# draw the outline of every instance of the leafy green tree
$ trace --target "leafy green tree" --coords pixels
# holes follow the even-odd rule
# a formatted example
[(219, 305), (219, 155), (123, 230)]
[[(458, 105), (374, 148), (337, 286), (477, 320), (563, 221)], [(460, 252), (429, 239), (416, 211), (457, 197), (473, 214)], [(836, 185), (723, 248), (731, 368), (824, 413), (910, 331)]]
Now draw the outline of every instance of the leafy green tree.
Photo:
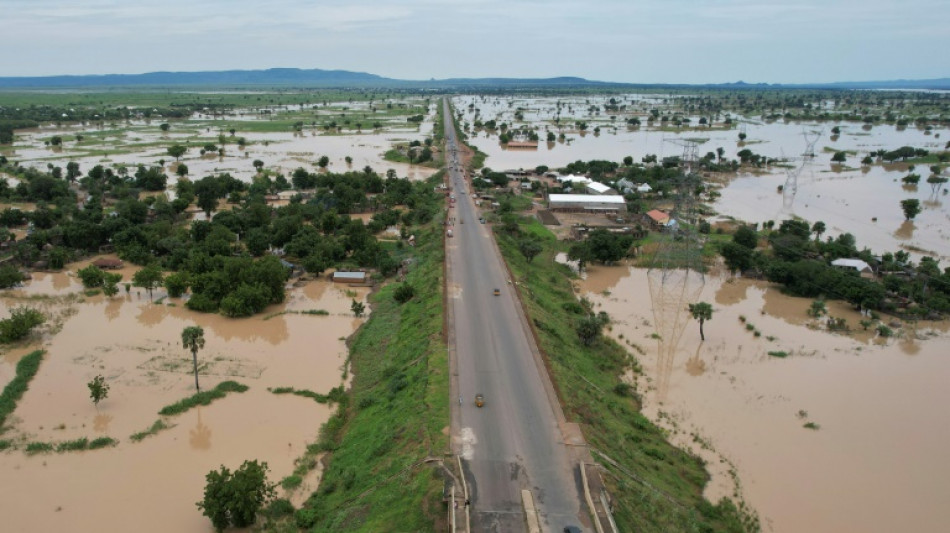
[(143, 268), (134, 274), (132, 280), (133, 285), (147, 290), (150, 299), (152, 298), (152, 294), (154, 289), (162, 285), (163, 277), (161, 269), (155, 265), (150, 265)]
[(171, 126), (167, 123), (162, 123), (160, 126), (161, 131), (165, 132), (169, 131), (170, 127)]
[(189, 169), (187, 165), (183, 163), (179, 163), (176, 169), (176, 174), (181, 177), (187, 176), (189, 172)]
[(107, 397), (109, 392), (110, 387), (102, 375), (98, 375), (86, 384), (90, 391), (90, 396), (96, 407), (98, 407), (99, 402)]
[(318, 162), (318, 166), (325, 169), (328, 165), (330, 160), (328, 156), (324, 155), (319, 158)]
[(183, 347), (191, 351), (193, 357), (193, 361), (195, 378), (196, 390), (200, 391), (198, 376), (198, 370), (197, 355), (198, 351), (204, 347), (205, 343), (203, 327), (198, 326), (185, 327), (182, 333), (182, 339)]
[(171, 156), (175, 158), (176, 161), (179, 161), (181, 157), (188, 151), (187, 147), (179, 144), (176, 144), (171, 146), (167, 149), (167, 153)]
[(705, 341), (703, 329), (704, 322), (712, 319), (713, 310), (711, 304), (704, 302), (700, 302), (693, 304), (689, 304), (689, 310), (693, 318), (699, 321), (700, 328), (701, 340)]
[(816, 236), (816, 241), (820, 240), (821, 235), (826, 231), (826, 227), (825, 223), (821, 221), (817, 221), (812, 225), (811, 230)]
[(101, 287), (104, 281), (104, 272), (99, 268), (94, 265), (90, 265), (82, 269), (78, 269), (77, 273), (85, 289)]
[(0, 268), (0, 289), (11, 288), (24, 281), (24, 276), (17, 268), (11, 265), (2, 265)]
[(206, 485), (203, 500), (196, 504), (205, 516), (209, 516), (216, 531), (221, 532), (229, 526), (244, 528), (250, 526), (255, 522), (257, 514), (274, 495), (274, 486), (267, 481), (268, 466), (266, 462), (259, 463), (255, 461), (245, 461), (242, 466), (232, 473), (223, 464), (218, 471), (210, 471), (206, 476)]
[(814, 300), (811, 304), (808, 310), (806, 311), (809, 316), (814, 318), (818, 318), (828, 313), (827, 312), (826, 303), (822, 300)]
[(915, 199), (905, 199), (900, 202), (904, 215), (906, 220), (912, 220), (922, 211), (919, 200)]
[(733, 236), (733, 242), (754, 251), (757, 246), (758, 242), (758, 236), (756, 231), (751, 226), (745, 225), (741, 225), (736, 231)]
[(932, 194), (936, 194), (936, 193), (940, 186), (948, 182), (948, 178), (940, 176), (936, 174), (933, 174), (927, 178), (927, 183), (931, 185), (932, 189)]
[(188, 281), (187, 274), (183, 272), (176, 272), (165, 277), (164, 284), (169, 296), (173, 298), (177, 298), (182, 296), (188, 288)]
[(543, 251), (543, 247), (536, 239), (530, 238), (523, 238), (518, 241), (518, 249), (530, 264), (532, 262), (533, 258)]
[(722, 244), (721, 253), (727, 266), (732, 273), (741, 272), (750, 269), (753, 265), (753, 252), (751, 249), (734, 242), (727, 242)]
[(846, 162), (847, 156), (846, 152), (842, 151), (836, 151), (832, 157), (831, 161), (837, 163), (842, 163)]

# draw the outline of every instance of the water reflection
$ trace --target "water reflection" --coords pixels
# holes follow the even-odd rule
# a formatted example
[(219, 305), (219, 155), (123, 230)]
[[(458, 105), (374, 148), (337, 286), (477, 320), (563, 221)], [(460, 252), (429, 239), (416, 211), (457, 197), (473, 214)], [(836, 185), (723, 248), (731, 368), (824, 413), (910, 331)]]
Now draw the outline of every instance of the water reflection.
[(893, 235), (897, 238), (901, 240), (908, 240), (913, 238), (913, 234), (915, 229), (914, 222), (910, 220), (905, 220), (895, 231)]
[(197, 411), (197, 420), (194, 429), (189, 431), (189, 443), (191, 448), (197, 450), (208, 450), (211, 446), (211, 431), (209, 427), (202, 422), (200, 407)]
[(95, 416), (93, 422), (93, 428), (96, 432), (103, 433), (107, 431), (110, 423), (111, 423), (114, 417), (112, 415), (102, 414), (100, 413)]

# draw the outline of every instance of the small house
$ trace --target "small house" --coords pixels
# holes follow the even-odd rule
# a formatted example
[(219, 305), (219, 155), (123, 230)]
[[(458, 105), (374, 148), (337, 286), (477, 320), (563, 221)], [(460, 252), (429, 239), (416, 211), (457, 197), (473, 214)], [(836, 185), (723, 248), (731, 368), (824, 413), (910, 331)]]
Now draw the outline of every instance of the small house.
[(655, 226), (667, 226), (670, 221), (670, 216), (666, 213), (656, 209), (654, 209), (646, 213), (647, 216), (652, 222)]

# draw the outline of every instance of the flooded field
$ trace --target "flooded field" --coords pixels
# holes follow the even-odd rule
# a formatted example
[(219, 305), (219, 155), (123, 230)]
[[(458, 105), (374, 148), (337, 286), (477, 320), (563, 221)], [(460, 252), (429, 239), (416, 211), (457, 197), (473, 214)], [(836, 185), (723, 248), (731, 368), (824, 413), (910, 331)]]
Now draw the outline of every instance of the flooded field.
[[(738, 116), (730, 127), (718, 122), (708, 128), (628, 127), (620, 116), (613, 120), (601, 110), (592, 111), (590, 106), (603, 106), (607, 97), (565, 98), (496, 98), (465, 96), (452, 99), (464, 122), (474, 123), (477, 108), (480, 120), (538, 129), (541, 139), (537, 149), (509, 149), (499, 142), (499, 131), (474, 130), (469, 142), (488, 155), (485, 165), (493, 169), (532, 169), (542, 164), (555, 169), (578, 160), (588, 161), (597, 159), (619, 162), (628, 155), (636, 161), (649, 154), (665, 157), (683, 155), (682, 141), (698, 141), (697, 156), (723, 148), (725, 159), (736, 159), (738, 151), (746, 149), (770, 158), (787, 159), (789, 168), (772, 167), (727, 178), (712, 208), (722, 215), (753, 223), (799, 217), (812, 222), (823, 220), (831, 237), (850, 231), (857, 239), (858, 245), (881, 253), (901, 250), (950, 259), (950, 203), (944, 190), (935, 190), (925, 182), (930, 172), (925, 164), (912, 170), (924, 177), (918, 186), (907, 187), (900, 180), (910, 172), (906, 164), (861, 166), (860, 162), (870, 151), (895, 149), (903, 145), (930, 150), (942, 150), (947, 141), (946, 128), (924, 128), (877, 125), (870, 127), (861, 123), (769, 122)], [(636, 113), (644, 113), (663, 99), (654, 96), (632, 94), (617, 98), (629, 102)], [(905, 222), (899, 201), (912, 198), (920, 200), (923, 210), (913, 222)], [(849, 155), (844, 165), (831, 164), (834, 151), (846, 151)], [(564, 140), (545, 141), (545, 131), (566, 135)], [(815, 158), (802, 158), (810, 140), (814, 145)], [(588, 128), (581, 132), (575, 124), (583, 121)], [(832, 135), (831, 128), (838, 125), (841, 134)], [(744, 143), (737, 140), (740, 131), (746, 135)], [(523, 119), (514, 116), (520, 107)]]
[[(277, 482), (291, 473), (333, 408), (299, 396), (272, 394), (267, 388), (290, 387), (324, 393), (345, 382), (346, 339), (364, 319), (355, 319), (349, 309), (352, 298), (364, 302), (368, 288), (344, 289), (322, 279), (306, 282), (288, 290), (287, 302), (251, 319), (236, 319), (190, 312), (180, 299), (169, 299), (157, 290), (152, 300), (137, 288), (109, 299), (101, 295), (85, 296), (77, 279), (68, 273), (39, 274), (21, 290), (0, 292), (0, 309), (5, 317), (11, 307), (29, 304), (51, 317), (40, 342), (4, 351), (0, 360), (0, 383), (7, 383), (19, 358), (36, 347), (47, 350), (38, 372), (8, 423), (3, 438), (16, 442), (19, 449), (0, 452), (0, 468), (5, 474), (0, 499), (5, 531), (213, 531), (209, 520), (194, 507), (203, 494), (205, 473), (223, 464), (233, 469), (248, 459), (268, 462), (271, 482)], [(159, 409), (195, 393), (191, 354), (181, 346), (181, 330), (194, 324), (204, 328), (206, 344), (198, 353), (202, 391), (230, 379), (249, 386), (248, 390), (174, 416), (159, 417)], [(91, 451), (26, 454), (26, 442), (56, 442), (106, 436), (118, 440), (118, 446)], [(107, 398), (94, 407), (86, 383), (100, 373), (111, 387)], [(148, 429), (159, 418), (171, 427), (137, 442), (129, 436)], [(317, 478), (307, 478), (292, 499), (298, 503), (316, 488)], [(73, 273), (82, 263), (69, 266)]]
[[(401, 177), (424, 179), (436, 171), (429, 167), (386, 161), (382, 156), (396, 144), (425, 139), (431, 136), (435, 118), (435, 105), (430, 105), (424, 119), (418, 126), (406, 123), (404, 116), (388, 120), (369, 113), (362, 120), (354, 114), (365, 110), (366, 102), (356, 102), (333, 109), (358, 121), (353, 124), (347, 118), (348, 127), (337, 132), (309, 126), (299, 131), (265, 131), (257, 123), (275, 119), (281, 112), (300, 112), (299, 106), (283, 106), (278, 109), (238, 109), (233, 114), (213, 117), (198, 113), (186, 120), (169, 121), (172, 127), (167, 131), (160, 130), (160, 119), (105, 125), (51, 125), (29, 130), (19, 130), (13, 147), (5, 147), (2, 154), (11, 160), (45, 170), (48, 164), (64, 167), (67, 161), (76, 161), (84, 172), (98, 164), (110, 167), (126, 166), (133, 169), (139, 165), (157, 165), (164, 160), (170, 187), (176, 179), (174, 160), (166, 151), (173, 142), (187, 146), (189, 150), (180, 160), (188, 166), (188, 176), (194, 179), (225, 172), (249, 182), (257, 172), (253, 160), (263, 160), (265, 169), (288, 175), (299, 166), (315, 172), (317, 160), (323, 156), (330, 158), (328, 169), (334, 173), (371, 167), (381, 175), (391, 168)], [(223, 156), (216, 152), (202, 153), (202, 147), (208, 144), (224, 149)], [(408, 106), (423, 104), (420, 99), (407, 99), (396, 103)], [(48, 146), (48, 141), (56, 135), (64, 140), (61, 146)], [(310, 115), (315, 119), (327, 117), (330, 112), (321, 110)], [(361, 123), (361, 129), (355, 129), (355, 123)]]
[[(857, 325), (862, 317), (845, 305), (830, 303), (828, 315), (847, 319), (852, 334), (831, 334), (806, 314), (810, 300), (785, 296), (767, 283), (710, 275), (685, 287), (656, 285), (646, 270), (620, 267), (590, 267), (586, 280), (578, 283), (579, 292), (612, 317), (611, 336), (630, 347), (644, 368), (639, 388), (644, 394), (644, 413), (670, 430), (672, 441), (704, 458), (713, 477), (705, 495), (714, 501), (737, 490), (759, 515), (765, 532), (842, 532), (941, 531), (950, 520), (950, 511), (943, 501), (950, 488), (950, 472), (944, 444), (950, 440), (950, 429), (943, 408), (950, 400), (945, 380), (950, 371), (948, 323), (901, 323), (896, 337), (881, 338)], [(701, 342), (698, 322), (691, 318), (685, 300), (671, 307), (657, 300), (665, 296), (712, 303), (714, 317), (704, 325), (706, 340)], [(663, 307), (674, 310), (665, 316), (655, 311)]]

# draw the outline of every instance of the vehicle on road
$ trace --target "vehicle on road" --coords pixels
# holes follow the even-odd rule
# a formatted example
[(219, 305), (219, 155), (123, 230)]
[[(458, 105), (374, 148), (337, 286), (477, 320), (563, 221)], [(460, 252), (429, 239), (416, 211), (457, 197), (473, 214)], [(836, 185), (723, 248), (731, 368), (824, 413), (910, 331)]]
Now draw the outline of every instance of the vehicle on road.
[(482, 216), (479, 220), (479, 221), (481, 224), (485, 224), (486, 222), (485, 218), (483, 217)]
[(493, 291), (493, 295), (498, 296), (500, 295), (500, 289), (496, 288)]
[(476, 394), (475, 399), (475, 405), (480, 408), (484, 406), (484, 395), (482, 394)]
[(453, 237), (453, 232), (450, 228), (448, 231), (447, 229), (447, 237)]

